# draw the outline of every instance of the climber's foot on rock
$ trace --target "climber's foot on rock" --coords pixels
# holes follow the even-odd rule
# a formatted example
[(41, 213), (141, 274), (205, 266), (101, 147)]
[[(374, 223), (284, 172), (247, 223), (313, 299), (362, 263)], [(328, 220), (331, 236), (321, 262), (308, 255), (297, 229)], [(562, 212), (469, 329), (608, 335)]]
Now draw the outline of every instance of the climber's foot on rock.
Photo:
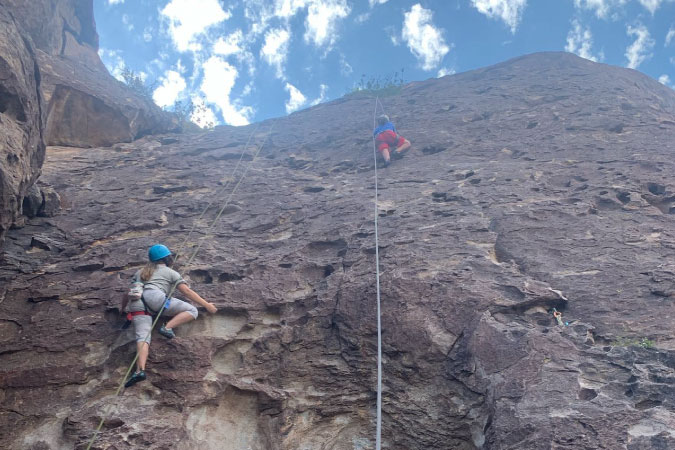
[(133, 386), (133, 385), (146, 379), (146, 375), (144, 371), (140, 370), (142, 371), (135, 372), (129, 379), (125, 384), (125, 388), (127, 388)]
[(163, 324), (159, 330), (159, 333), (163, 336), (169, 339), (173, 339), (175, 336), (175, 335), (174, 331), (170, 328), (166, 328)]
[(393, 154), (393, 157), (397, 159), (399, 159), (403, 157), (406, 154), (410, 147), (407, 147), (403, 149), (399, 151), (400, 150), (396, 150)]

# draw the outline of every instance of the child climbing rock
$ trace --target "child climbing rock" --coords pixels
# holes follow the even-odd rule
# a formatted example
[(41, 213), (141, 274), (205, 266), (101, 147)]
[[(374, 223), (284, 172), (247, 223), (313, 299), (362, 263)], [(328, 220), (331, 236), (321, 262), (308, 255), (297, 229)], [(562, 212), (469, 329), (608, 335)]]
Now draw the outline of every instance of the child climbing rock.
[(384, 166), (387, 167), (390, 163), (390, 149), (393, 145), (394, 149), (394, 155), (401, 155), (410, 148), (411, 144), (408, 140), (397, 134), (394, 124), (389, 119), (388, 115), (383, 115), (378, 118), (378, 126), (374, 129), (374, 134), (378, 150), (381, 154), (384, 160)]
[(142, 283), (142, 295), (140, 299), (131, 301), (125, 296), (122, 307), (122, 311), (128, 310), (127, 318), (133, 322), (137, 347), (138, 357), (136, 365), (137, 370), (126, 382), (125, 387), (129, 387), (146, 378), (145, 367), (149, 352), (150, 337), (153, 321), (152, 314), (159, 313), (166, 301), (166, 306), (160, 315), (173, 317), (159, 329), (159, 333), (169, 339), (175, 337), (174, 328), (197, 318), (198, 312), (194, 305), (176, 298), (166, 298), (174, 287), (188, 299), (204, 307), (212, 314), (218, 311), (214, 303), (209, 303), (190, 288), (177, 271), (171, 268), (174, 262), (173, 256), (167, 246), (158, 244), (151, 247), (148, 252), (149, 261), (144, 268), (136, 272), (131, 283)]

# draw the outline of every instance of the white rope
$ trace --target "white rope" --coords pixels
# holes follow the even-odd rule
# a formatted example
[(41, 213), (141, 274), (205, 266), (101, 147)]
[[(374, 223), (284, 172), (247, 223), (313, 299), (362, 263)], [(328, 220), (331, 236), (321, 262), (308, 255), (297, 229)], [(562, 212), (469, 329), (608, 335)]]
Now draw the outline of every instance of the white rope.
[[(375, 237), (376, 275), (377, 309), (377, 395), (376, 418), (376, 450), (381, 450), (381, 415), (382, 393), (382, 372), (381, 317), (380, 277), (379, 260), (379, 249), (378, 218), (379, 213), (378, 204), (378, 192), (377, 153), (375, 137), (373, 134), (373, 151), (375, 166), (375, 217), (374, 221)], [(377, 106), (380, 99), (376, 98), (373, 120), (373, 129), (375, 129), (376, 123)]]

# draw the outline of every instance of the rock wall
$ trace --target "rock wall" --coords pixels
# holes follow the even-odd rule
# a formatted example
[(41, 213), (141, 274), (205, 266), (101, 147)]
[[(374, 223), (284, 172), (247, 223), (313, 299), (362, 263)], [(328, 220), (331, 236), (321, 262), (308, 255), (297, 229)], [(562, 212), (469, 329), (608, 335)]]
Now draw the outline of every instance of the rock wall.
[(39, 0), (28, 2), (21, 0), (5, 0), (6, 7), (32, 38), (38, 50), (37, 57), (43, 80), (41, 87), (47, 113), (46, 139), (47, 145), (60, 145), (82, 147), (109, 146), (119, 142), (127, 142), (145, 135), (169, 131), (178, 128), (173, 118), (158, 108), (151, 100), (140, 97), (109, 74), (98, 56), (98, 37), (95, 26), (92, 0)]
[(21, 0), (3, 0), (3, 4), (22, 25), (24, 29), (32, 38), (36, 46), (43, 51), (51, 55), (63, 55), (90, 65), (102, 65), (96, 54), (98, 47), (98, 37), (94, 17), (93, 4), (92, 0), (39, 0), (28, 2)]
[[(22, 229), (10, 231), (0, 268), (0, 444), (1, 448), (83, 449), (103, 413), (109, 417), (93, 448), (210, 449), (373, 449), (376, 348), (372, 119), (375, 98), (357, 95), (257, 125), (186, 136), (153, 136), (109, 149), (50, 148), (44, 178), (62, 193), (66, 211), (53, 218), (35, 218)], [(383, 449), (661, 449), (675, 447), (675, 342), (672, 335), (675, 267), (668, 261), (675, 243), (674, 210), (675, 93), (638, 72), (597, 64), (564, 53), (531, 55), (481, 70), (404, 86), (400, 95), (380, 99), (402, 134), (414, 143), (409, 154), (381, 172), (379, 205), (384, 367)], [(173, 341), (154, 335), (146, 381), (113, 396), (136, 349), (128, 332), (120, 331), (119, 299), (131, 274), (143, 264), (148, 245), (164, 241), (176, 251), (209, 201), (220, 206), (249, 163), (251, 168), (214, 232), (205, 231), (217, 213), (213, 207), (200, 222), (187, 247), (204, 243), (195, 264), (182, 268), (196, 290), (219, 306), (219, 312), (179, 328)], [(567, 325), (558, 326), (550, 311), (557, 307)]]
[(4, 7), (0, 4), (0, 245), (5, 234), (20, 212), (24, 195), (39, 175), (45, 153), (43, 134), (43, 116), (40, 89), (41, 80), (35, 56), (35, 50), (30, 39)]
[[(83, 147), (108, 146), (121, 142), (127, 142), (145, 135), (178, 129), (174, 118), (161, 110), (149, 100), (138, 96), (109, 74), (98, 56), (98, 38), (94, 21), (92, 0), (4, 0), (0, 6), (3, 26), (0, 36), (0, 128), (3, 138), (0, 147), (0, 246), (6, 231), (20, 214), (25, 193), (38, 177), (44, 156), (45, 144)], [(46, 187), (47, 196), (53, 198), (47, 210), (58, 204), (58, 194)]]

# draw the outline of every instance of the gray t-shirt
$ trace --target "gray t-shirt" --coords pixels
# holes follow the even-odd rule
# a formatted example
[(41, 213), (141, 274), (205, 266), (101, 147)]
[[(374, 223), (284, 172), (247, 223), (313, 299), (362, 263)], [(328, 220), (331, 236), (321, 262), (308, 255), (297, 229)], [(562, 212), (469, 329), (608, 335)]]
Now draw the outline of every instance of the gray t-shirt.
[[(175, 283), (176, 286), (182, 283), (186, 283), (179, 273), (163, 264), (159, 264), (152, 276), (151, 279), (144, 283), (144, 289), (154, 289), (161, 290), (166, 295), (168, 295)], [(140, 270), (134, 275), (134, 279), (140, 280)]]

